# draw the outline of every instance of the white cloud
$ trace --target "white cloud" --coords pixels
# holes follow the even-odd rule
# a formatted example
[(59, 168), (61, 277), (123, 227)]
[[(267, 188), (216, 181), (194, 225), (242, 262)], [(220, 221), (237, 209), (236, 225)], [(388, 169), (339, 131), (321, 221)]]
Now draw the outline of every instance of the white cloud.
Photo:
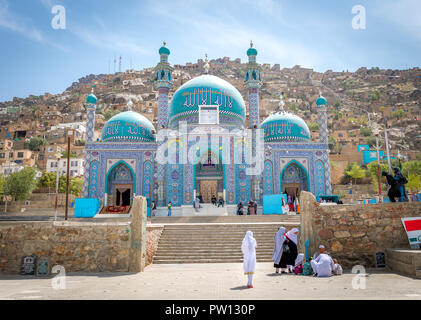
[(15, 14), (10, 12), (8, 3), (4, 0), (0, 0), (0, 26), (9, 30), (15, 32), (19, 33), (32, 40), (39, 42), (43, 42), (44, 38), (42, 32), (35, 28), (26, 26), (23, 17), (20, 17)]

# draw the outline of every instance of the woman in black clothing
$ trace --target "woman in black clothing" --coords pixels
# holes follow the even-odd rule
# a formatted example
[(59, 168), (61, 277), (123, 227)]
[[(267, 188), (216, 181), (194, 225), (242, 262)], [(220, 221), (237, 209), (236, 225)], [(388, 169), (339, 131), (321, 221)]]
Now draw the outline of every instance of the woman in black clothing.
[(286, 242), (289, 248), (289, 252), (286, 254), (287, 258), (287, 263), (289, 270), (290, 273), (292, 273), (295, 266), (295, 262), (298, 255), (298, 247), (297, 249), (298, 241), (298, 234), (299, 230), (296, 228), (294, 228), (287, 232), (285, 236), (286, 238), (285, 242)]

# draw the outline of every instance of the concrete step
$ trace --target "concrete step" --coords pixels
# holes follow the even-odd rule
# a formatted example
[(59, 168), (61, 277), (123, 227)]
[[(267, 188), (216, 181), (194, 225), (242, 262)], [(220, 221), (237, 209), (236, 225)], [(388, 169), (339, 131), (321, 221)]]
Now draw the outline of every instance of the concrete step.
[[(206, 258), (204, 259), (193, 259), (185, 260), (187, 259), (159, 260), (154, 260), (153, 263), (160, 264), (177, 264), (198, 263), (243, 263), (243, 259), (228, 258), (224, 259), (212, 259)], [(262, 259), (257, 258), (257, 262), (272, 262), (272, 259), (266, 258), (260, 258)]]

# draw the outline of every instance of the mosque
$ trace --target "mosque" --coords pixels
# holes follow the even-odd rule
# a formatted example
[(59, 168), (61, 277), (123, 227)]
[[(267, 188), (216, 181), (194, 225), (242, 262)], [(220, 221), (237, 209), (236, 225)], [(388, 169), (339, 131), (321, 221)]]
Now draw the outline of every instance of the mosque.
[(261, 204), (264, 195), (287, 193), (292, 196), (298, 195), (301, 190), (310, 191), (316, 196), (332, 194), (330, 172), (326, 107), (327, 101), (321, 96), (316, 100), (320, 141), (311, 141), (310, 131), (305, 121), (296, 115), (284, 110), (282, 97), (279, 110), (260, 123), (259, 118), (259, 90), (262, 85), (261, 69), (256, 60), (257, 52), (252, 43), (247, 52), (249, 61), (244, 81), (248, 92), (249, 118), (246, 122), (246, 104), (239, 91), (227, 81), (209, 74), (209, 65), (206, 58), (205, 73), (183, 84), (169, 102), (169, 92), (173, 83), (172, 75), (173, 69), (168, 60), (170, 52), (165, 43), (159, 50), (160, 60), (155, 69), (155, 82), (158, 93), (158, 106), (157, 129), (147, 118), (131, 110), (130, 101), (127, 110), (111, 118), (103, 127), (101, 139), (94, 141), (95, 114), (97, 99), (93, 93), (87, 97), (87, 139), (85, 155), (85, 172), (83, 188), (83, 197), (99, 199), (99, 208), (114, 207), (130, 208), (134, 195), (144, 195), (149, 202), (153, 199), (158, 207), (166, 207), (170, 201), (174, 208), (191, 208), (193, 200), (200, 194), (205, 203), (209, 203), (213, 195), (223, 198), (227, 206), (233, 207), (240, 202), (256, 201)]

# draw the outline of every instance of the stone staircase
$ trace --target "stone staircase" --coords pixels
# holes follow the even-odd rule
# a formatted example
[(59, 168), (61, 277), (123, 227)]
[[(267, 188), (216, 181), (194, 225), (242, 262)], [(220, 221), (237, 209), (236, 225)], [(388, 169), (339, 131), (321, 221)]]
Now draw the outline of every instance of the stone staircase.
[(158, 264), (201, 263), (239, 263), (243, 262), (243, 258), (241, 250), (241, 246), (245, 233), (249, 230), (253, 231), (255, 237), (257, 242), (257, 262), (272, 262), (273, 244), (274, 236), (279, 227), (283, 225), (289, 229), (300, 224), (297, 220), (288, 223), (278, 222), (248, 223), (217, 223), (165, 224), (153, 263)]
[(386, 264), (389, 269), (393, 271), (411, 276), (421, 280), (421, 250), (398, 249), (388, 248), (386, 251)]

